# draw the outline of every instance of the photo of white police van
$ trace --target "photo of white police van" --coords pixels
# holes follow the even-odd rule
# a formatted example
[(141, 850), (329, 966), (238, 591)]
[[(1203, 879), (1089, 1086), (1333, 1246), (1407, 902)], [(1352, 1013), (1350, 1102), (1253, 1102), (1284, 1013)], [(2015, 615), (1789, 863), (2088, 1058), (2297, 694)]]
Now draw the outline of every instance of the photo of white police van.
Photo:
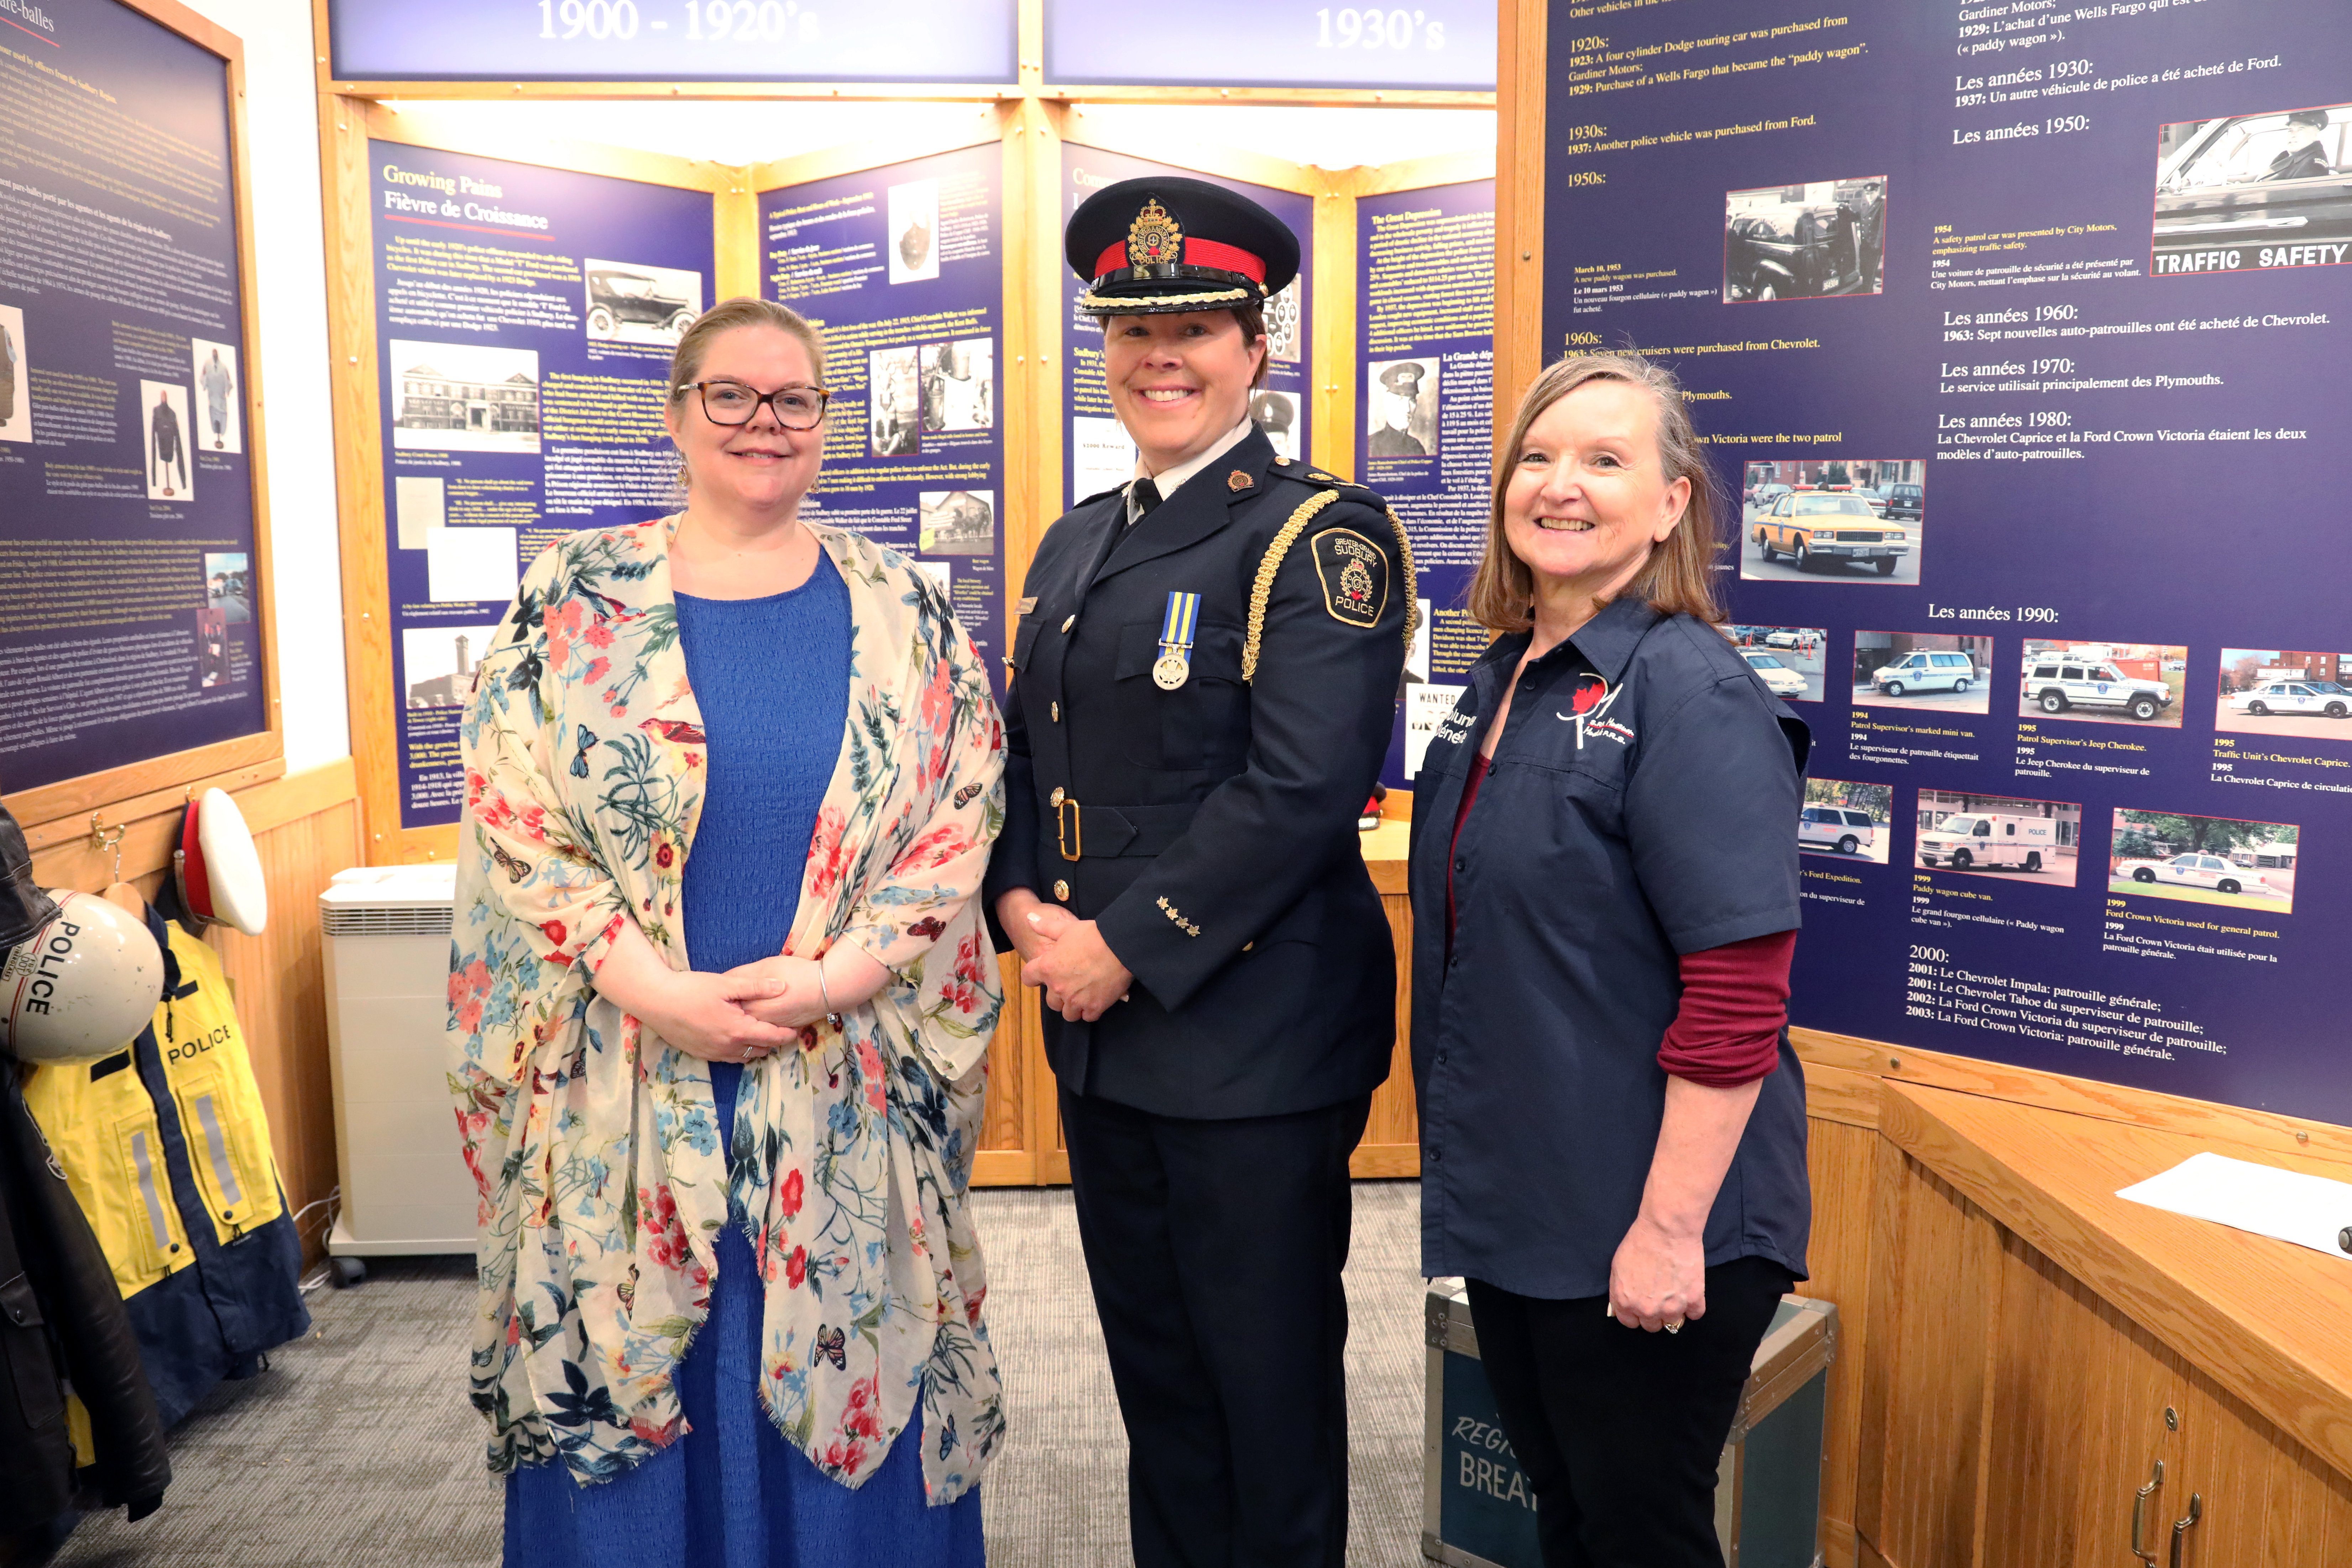
[(1922, 831), (1917, 841), (1920, 864), (1954, 869), (2017, 869), (2037, 873), (2056, 858), (2055, 823), (2051, 818), (1983, 813), (1948, 816), (1931, 830)]

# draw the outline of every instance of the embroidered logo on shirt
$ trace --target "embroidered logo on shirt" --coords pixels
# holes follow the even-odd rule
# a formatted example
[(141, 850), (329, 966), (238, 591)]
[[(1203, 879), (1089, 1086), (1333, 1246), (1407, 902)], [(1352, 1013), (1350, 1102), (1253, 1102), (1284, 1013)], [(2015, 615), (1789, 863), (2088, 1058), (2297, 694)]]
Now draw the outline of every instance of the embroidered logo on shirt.
[(1345, 528), (1333, 528), (1316, 534), (1311, 547), (1325, 598), (1327, 612), (1341, 623), (1362, 629), (1376, 626), (1386, 605), (1389, 562), (1384, 552), (1364, 537)]
[(1624, 746), (1634, 737), (1630, 728), (1606, 717), (1623, 689), (1611, 687), (1599, 674), (1587, 672), (1571, 696), (1572, 712), (1556, 712), (1557, 718), (1576, 725), (1578, 750), (1583, 749), (1588, 736), (1601, 736)]

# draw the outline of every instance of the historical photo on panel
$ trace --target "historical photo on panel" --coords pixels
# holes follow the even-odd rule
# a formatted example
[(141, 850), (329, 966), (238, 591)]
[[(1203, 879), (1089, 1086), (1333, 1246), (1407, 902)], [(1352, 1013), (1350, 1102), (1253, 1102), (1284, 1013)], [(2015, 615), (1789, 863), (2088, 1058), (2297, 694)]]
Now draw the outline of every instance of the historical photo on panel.
[(33, 438), (28, 392), (29, 377), (23, 310), (19, 307), (0, 305), (0, 441), (28, 442)]
[(540, 374), (538, 354), (533, 351), (476, 345), (389, 340), (385, 351), (394, 409), (394, 448), (535, 454), (540, 450)]
[(1921, 582), (1925, 540), (1925, 459), (1815, 458), (1747, 462), (1741, 493), (1740, 576), (1750, 581), (1822, 581), (1915, 587)]
[(190, 400), (186, 386), (142, 380), (139, 383), (141, 413), (139, 429), (143, 443), (147, 497), (151, 500), (185, 501), (193, 500), (193, 455), (191, 451)]
[(1303, 313), (1300, 279), (1296, 278), (1266, 300), (1265, 320), (1269, 358), (1276, 362), (1299, 363), (1303, 355)]
[(2216, 731), (2352, 742), (2352, 652), (2226, 647), (2221, 651), (2215, 714)]
[(2052, 886), (2075, 887), (2081, 837), (2081, 805), (1927, 788), (1918, 790), (1915, 852), (1916, 864), (1924, 868), (2001, 877)]
[(406, 707), (412, 709), (461, 706), (470, 695), (475, 669), (499, 628), (496, 623), (476, 626), (434, 626), (404, 629), (402, 633)]
[(195, 611), (199, 686), (203, 689), (211, 689), (226, 685), (230, 678), (229, 645), (226, 616), (222, 610), (209, 606)]
[(2301, 834), (2297, 826), (2117, 808), (2114, 814), (2108, 892), (2161, 898), (2291, 914)]
[(2150, 269), (2152, 276), (2330, 266), (2352, 262), (2352, 103), (2285, 109), (2160, 126)]
[(910, 346), (871, 352), (868, 356), (870, 451), (874, 457), (914, 456), (920, 447), (921, 401), (918, 348)]
[(1884, 174), (1731, 191), (1727, 195), (1723, 298), (1726, 303), (1881, 293), (1887, 182)]
[(221, 612), (226, 624), (245, 624), (254, 621), (248, 553), (244, 552), (205, 553), (203, 561), (207, 608)]
[(589, 258), (583, 262), (585, 287), (584, 331), (589, 341), (627, 342), (673, 348), (702, 309), (702, 277), (698, 271)]
[(199, 451), (242, 453), (241, 417), (245, 392), (239, 374), (237, 351), (233, 345), (197, 338), (191, 340), (192, 371), (198, 422), (194, 438)]
[(926, 434), (981, 431), (993, 428), (992, 339), (978, 338), (921, 346), (918, 352), (921, 391), (921, 428)]
[(887, 187), (887, 279), (891, 285), (938, 278), (940, 271), (938, 237), (939, 217), (939, 182), (936, 177)]
[(1266, 437), (1278, 457), (1296, 459), (1300, 456), (1297, 442), (1297, 400), (1295, 394), (1262, 389), (1251, 394), (1249, 410), (1252, 420)]
[(2019, 710), (2021, 716), (2179, 729), (2187, 679), (2187, 649), (2184, 646), (2024, 638)]
[(1854, 635), (1852, 666), (1852, 701), (1857, 706), (1900, 707), (1979, 714), (1989, 714), (1994, 639), (1986, 636), (1961, 634), (1927, 634), (1857, 630)]
[(1077, 415), (1070, 417), (1069, 447), (1072, 479), (1071, 503), (1125, 484), (1133, 477), (1139, 454), (1119, 420), (1108, 416)]
[(1735, 625), (1726, 628), (1742, 658), (1773, 695), (1784, 700), (1824, 700), (1828, 688), (1828, 632), (1822, 627)]
[(1368, 362), (1366, 378), (1367, 457), (1371, 459), (1433, 457), (1438, 446), (1437, 415), (1440, 365), (1433, 355), (1422, 358)]
[(1887, 864), (1893, 836), (1893, 785), (1816, 778), (1807, 781), (1797, 827), (1800, 851)]
[(995, 541), (994, 495), (992, 491), (919, 491), (919, 550), (925, 553), (977, 555), (992, 553)]

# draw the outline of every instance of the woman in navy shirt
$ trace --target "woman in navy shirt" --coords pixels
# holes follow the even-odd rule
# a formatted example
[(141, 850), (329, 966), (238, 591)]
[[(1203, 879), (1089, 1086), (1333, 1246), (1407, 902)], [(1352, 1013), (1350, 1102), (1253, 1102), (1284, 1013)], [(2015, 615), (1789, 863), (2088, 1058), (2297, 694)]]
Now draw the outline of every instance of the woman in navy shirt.
[(1749, 670), (1723, 635), (1709, 578), (1717, 542), (1708, 473), (1673, 378), (1633, 358), (1595, 356), (1551, 365), (1523, 397), (1495, 485), (1487, 551), (1470, 591), (1470, 610), (1498, 636), (1432, 743), (1418, 782), (1411, 877), (1415, 920), (1412, 1045), (1423, 1134), (1423, 1272), (1466, 1277), (1474, 1322), (1507, 1434), (1535, 1491), (1546, 1564), (1720, 1565), (1712, 1512), (1717, 1462), (1755, 1350), (1784, 1290), (1803, 1276), (1810, 1216), (1803, 1080), (1785, 1032), (1788, 969), (1799, 922), (1796, 833), (1808, 731)]

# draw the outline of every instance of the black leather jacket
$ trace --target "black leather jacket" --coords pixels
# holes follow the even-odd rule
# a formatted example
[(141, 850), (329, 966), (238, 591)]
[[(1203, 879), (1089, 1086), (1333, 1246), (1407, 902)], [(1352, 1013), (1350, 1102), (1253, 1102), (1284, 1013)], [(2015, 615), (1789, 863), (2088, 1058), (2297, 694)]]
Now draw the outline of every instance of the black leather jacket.
[(171, 1477), (163, 1429), (131, 1324), (110, 1265), (22, 1096), (16, 1060), (0, 1052), (0, 1518), (13, 1529), (50, 1520), (75, 1502), (76, 1458), (67, 1425), (66, 1383), (82, 1401), (89, 1415), (96, 1452), (95, 1467), (84, 1477), (104, 1507), (126, 1506), (133, 1521), (155, 1510)]

